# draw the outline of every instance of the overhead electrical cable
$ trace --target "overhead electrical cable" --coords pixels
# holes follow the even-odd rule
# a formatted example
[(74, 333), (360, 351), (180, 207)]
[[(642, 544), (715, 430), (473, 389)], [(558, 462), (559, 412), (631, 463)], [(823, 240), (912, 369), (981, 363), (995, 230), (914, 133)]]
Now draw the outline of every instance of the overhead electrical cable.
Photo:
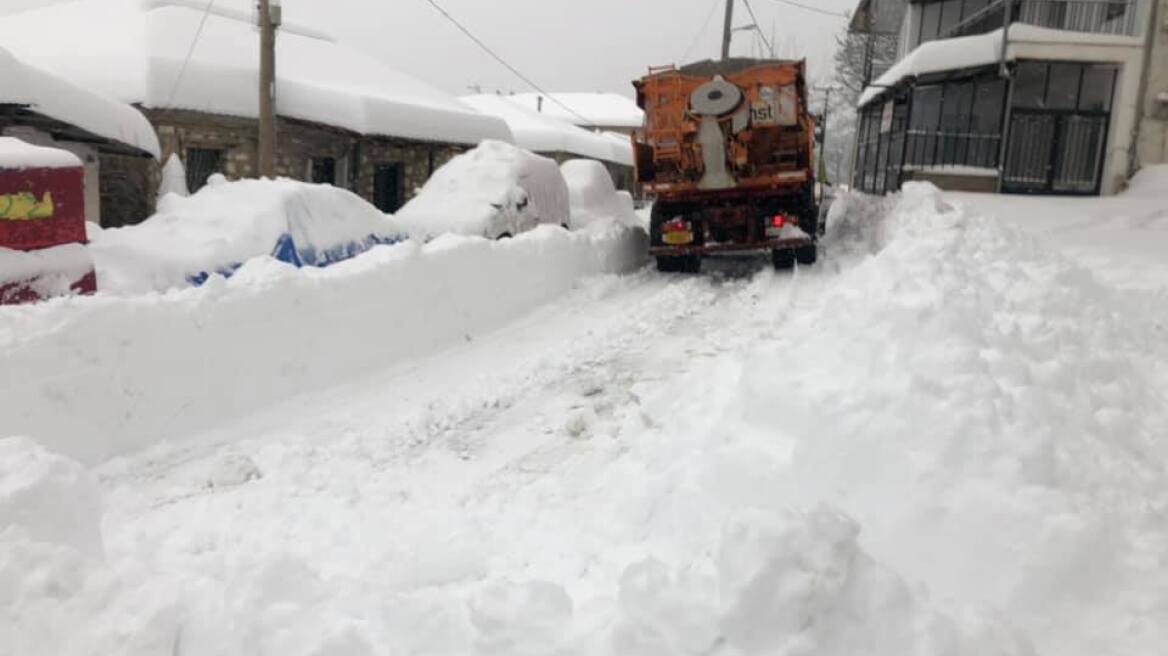
[(844, 19), (850, 19), (850, 16), (844, 13), (840, 13), (800, 3), (793, 0), (772, 0), (775, 2), (828, 16)]
[(216, 0), (208, 0), (207, 4), (204, 9), (201, 19), (175, 81), (167, 100), (166, 107), (171, 107), (173, 103), (197, 45), (201, 37), (215, 1)]
[(758, 19), (750, 2), (750, 0), (743, 0), (745, 6), (753, 22), (755, 30), (772, 58), (776, 55), (773, 47), (767, 38), (760, 25)]
[(426, 0), (430, 5), (485, 52), (521, 80), (533, 89), (546, 97), (552, 102), (578, 118), (586, 125), (592, 125), (593, 121), (581, 115), (572, 108), (558, 99), (552, 94), (544, 90), (537, 84), (498, 54), (443, 8), (434, 0)]
[(688, 61), (691, 54), (700, 41), (702, 36), (707, 32), (714, 16), (716, 15), (718, 9), (722, 4), (723, 0), (713, 0), (711, 4), (711, 8), (704, 21), (701, 27), (684, 53), (681, 59), (683, 63)]

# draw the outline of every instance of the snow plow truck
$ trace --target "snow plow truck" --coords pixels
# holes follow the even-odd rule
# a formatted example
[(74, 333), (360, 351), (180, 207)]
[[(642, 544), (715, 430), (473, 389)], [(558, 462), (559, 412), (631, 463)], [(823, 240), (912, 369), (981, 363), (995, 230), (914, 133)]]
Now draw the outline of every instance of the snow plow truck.
[(638, 104), (647, 115), (643, 129), (633, 137), (637, 181), (646, 197), (655, 199), (650, 221), (650, 254), (656, 258), (658, 271), (699, 272), (703, 256), (722, 252), (770, 250), (775, 268), (815, 263), (821, 230), (814, 172), (815, 120), (808, 111), (804, 61), (728, 59), (649, 69), (649, 75), (635, 82)]

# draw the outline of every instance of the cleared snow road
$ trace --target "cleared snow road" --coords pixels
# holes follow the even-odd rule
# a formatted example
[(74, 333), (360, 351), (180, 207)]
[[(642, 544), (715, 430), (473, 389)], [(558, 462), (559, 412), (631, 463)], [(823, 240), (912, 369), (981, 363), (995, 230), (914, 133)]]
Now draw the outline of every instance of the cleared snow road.
[(827, 259), (815, 268), (774, 274), (763, 260), (733, 260), (700, 277), (665, 277), (650, 272), (588, 279), (559, 299), (491, 333), (468, 336), (459, 346), (281, 403), (197, 436), (106, 463), (96, 469), (107, 496), (103, 529), (107, 564), (89, 571), (78, 602), (28, 617), (75, 621), (82, 636), (124, 654), (588, 654), (1043, 655), (1148, 654), (1168, 642), (1168, 476), (1165, 315), (1141, 294), (1109, 286), (1009, 226), (949, 207), (935, 191), (913, 185), (898, 202), (847, 201), (837, 208)]

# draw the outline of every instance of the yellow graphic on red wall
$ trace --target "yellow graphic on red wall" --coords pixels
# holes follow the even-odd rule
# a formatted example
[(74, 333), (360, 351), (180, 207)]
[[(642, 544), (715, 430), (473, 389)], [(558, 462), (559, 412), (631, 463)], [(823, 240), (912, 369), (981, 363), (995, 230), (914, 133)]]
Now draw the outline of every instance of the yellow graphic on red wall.
[(55, 209), (51, 192), (45, 192), (40, 202), (32, 192), (17, 192), (19, 193), (0, 194), (0, 220), (7, 220), (16, 221), (46, 219), (54, 217)]

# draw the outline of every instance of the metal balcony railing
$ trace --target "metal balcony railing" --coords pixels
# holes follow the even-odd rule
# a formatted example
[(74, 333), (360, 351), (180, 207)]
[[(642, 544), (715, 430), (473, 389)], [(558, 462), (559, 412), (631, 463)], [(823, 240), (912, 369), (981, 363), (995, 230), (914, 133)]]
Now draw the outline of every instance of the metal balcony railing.
[(985, 33), (1003, 26), (1006, 7), (1012, 5), (1013, 21), (1052, 29), (1090, 33), (1130, 36), (1139, 36), (1140, 0), (996, 0), (983, 10), (966, 17), (943, 37), (950, 37)]

